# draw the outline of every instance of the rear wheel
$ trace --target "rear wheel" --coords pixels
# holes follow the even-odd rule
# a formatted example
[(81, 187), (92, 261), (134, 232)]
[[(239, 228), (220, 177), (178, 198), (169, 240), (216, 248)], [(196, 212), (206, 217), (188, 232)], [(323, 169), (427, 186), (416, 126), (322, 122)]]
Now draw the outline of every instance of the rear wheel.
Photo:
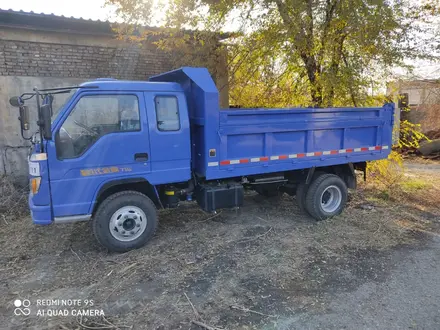
[[(305, 182), (301, 182), (297, 185), (296, 192), (296, 197), (297, 203), (301, 211), (305, 213), (308, 213), (305, 203), (306, 199), (307, 192), (309, 188), (310, 185)], [(322, 171), (316, 170), (313, 175), (312, 180), (312, 181), (316, 179), (318, 177), (326, 173)]]
[(99, 243), (114, 252), (123, 252), (144, 246), (152, 237), (157, 227), (157, 215), (155, 206), (151, 200), (143, 194), (135, 191), (123, 191), (110, 196), (101, 203), (94, 217), (92, 224), (94, 234)]
[(340, 214), (344, 208), (346, 203), (348, 194), (346, 184), (339, 176), (332, 174), (323, 174), (319, 176), (311, 183), (306, 195), (305, 206), (309, 214), (318, 221), (326, 219)]

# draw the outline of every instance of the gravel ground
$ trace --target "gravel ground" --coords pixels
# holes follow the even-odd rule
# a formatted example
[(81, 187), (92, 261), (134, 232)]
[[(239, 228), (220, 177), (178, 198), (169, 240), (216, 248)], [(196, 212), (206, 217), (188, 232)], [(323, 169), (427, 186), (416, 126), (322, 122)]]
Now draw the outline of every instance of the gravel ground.
[(440, 266), (440, 239), (434, 236), (430, 242), (422, 247), (408, 246), (386, 254), (377, 259), (379, 265), (388, 270), (388, 274), (380, 281), (373, 280), (367, 281), (350, 292), (333, 295), (325, 313), (315, 313), (305, 312), (283, 320), (283, 326), (278, 329), (440, 329), (440, 284), (439, 280)]
[[(156, 236), (145, 248), (123, 254), (111, 254), (94, 243), (88, 223), (42, 227), (33, 226), (27, 217), (16, 219), (3, 218), (4, 226), (0, 227), (0, 328), (15, 329), (203, 329), (195, 321), (215, 328), (232, 329), (440, 329), (440, 282), (438, 276), (440, 269), (440, 213), (438, 209), (440, 172), (433, 170), (427, 171), (423, 168), (410, 168), (406, 176), (412, 180), (401, 193), (389, 196), (378, 192), (373, 186), (363, 184), (357, 192), (351, 195), (346, 211), (340, 216), (318, 223), (301, 213), (292, 197), (266, 199), (254, 194), (246, 195), (244, 206), (238, 210), (224, 210), (215, 216), (200, 211), (195, 205), (185, 204), (178, 210), (160, 211), (160, 225)], [(82, 307), (37, 306), (38, 300), (77, 299), (82, 301)], [(30, 315), (14, 315), (14, 299), (27, 299), (31, 302)], [(102, 310), (105, 316), (72, 316), (73, 310)], [(47, 315), (49, 309), (54, 313), (66, 310), (68, 315)]]
[(426, 164), (414, 163), (407, 163), (406, 166), (409, 170), (418, 171), (426, 171), (439, 172), (440, 170), (440, 163), (430, 163)]

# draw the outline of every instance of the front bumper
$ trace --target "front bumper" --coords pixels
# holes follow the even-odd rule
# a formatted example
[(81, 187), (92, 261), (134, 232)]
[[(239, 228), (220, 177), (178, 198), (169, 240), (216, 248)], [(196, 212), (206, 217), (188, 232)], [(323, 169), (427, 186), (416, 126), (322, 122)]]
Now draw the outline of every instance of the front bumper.
[(40, 206), (34, 205), (33, 201), (32, 200), (32, 196), (30, 193), (29, 198), (29, 206), (33, 223), (39, 225), (48, 225), (52, 223), (53, 222), (52, 218), (52, 214), (50, 205), (44, 206)]

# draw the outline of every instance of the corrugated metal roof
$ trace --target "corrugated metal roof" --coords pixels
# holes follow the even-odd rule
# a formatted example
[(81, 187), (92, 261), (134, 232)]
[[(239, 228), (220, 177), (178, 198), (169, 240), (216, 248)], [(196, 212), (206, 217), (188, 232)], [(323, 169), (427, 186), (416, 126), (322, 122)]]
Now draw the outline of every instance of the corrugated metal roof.
[[(26, 29), (31, 30), (46, 31), (70, 33), (96, 35), (114, 35), (115, 33), (114, 29), (119, 23), (107, 21), (95, 20), (71, 17), (59, 16), (54, 14), (36, 13), (32, 11), (30, 12), (0, 9), (0, 27)], [(229, 34), (218, 34), (219, 40), (229, 38)], [(157, 31), (161, 31), (162, 29), (158, 27), (143, 26), (146, 28)], [(191, 31), (187, 31), (186, 32), (191, 33)]]
[(99, 19), (95, 20), (89, 19), (85, 19), (81, 17), (76, 17), (70, 16), (70, 17), (62, 15), (56, 15), (53, 13), (47, 14), (49, 13), (40, 12), (42, 13), (37, 13), (33, 11), (25, 11), (21, 10), (17, 11), (12, 9), (1, 9), (0, 7), (0, 12), (4, 12), (16, 14), (27, 15), (51, 17), (57, 17), (70, 19), (86, 21), (100, 22), (113, 23), (115, 23), (107, 20), (105, 21)]
[(70, 17), (60, 16), (52, 14), (38, 13), (21, 11), (7, 10), (0, 9), (0, 26), (3, 27), (50, 31), (59, 32), (67, 32), (83, 34), (113, 35), (112, 23), (108, 21), (104, 21)]

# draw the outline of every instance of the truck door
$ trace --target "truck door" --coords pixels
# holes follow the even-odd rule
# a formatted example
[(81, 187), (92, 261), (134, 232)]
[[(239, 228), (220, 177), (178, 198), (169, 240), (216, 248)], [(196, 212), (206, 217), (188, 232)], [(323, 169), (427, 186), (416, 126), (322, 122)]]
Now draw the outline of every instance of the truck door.
[(101, 92), (82, 92), (77, 95), (70, 108), (54, 129), (54, 141), (49, 141), (47, 150), (49, 155), (50, 183), (54, 217), (90, 214), (93, 206), (94, 197), (100, 187), (106, 182), (131, 178), (146, 178), (151, 171), (149, 131), (143, 94), (138, 92)]
[(182, 92), (145, 92), (144, 95), (146, 104), (149, 123), (151, 154), (151, 169), (157, 184), (164, 183), (183, 182), (191, 179), (191, 145), (188, 112), (185, 96)]

